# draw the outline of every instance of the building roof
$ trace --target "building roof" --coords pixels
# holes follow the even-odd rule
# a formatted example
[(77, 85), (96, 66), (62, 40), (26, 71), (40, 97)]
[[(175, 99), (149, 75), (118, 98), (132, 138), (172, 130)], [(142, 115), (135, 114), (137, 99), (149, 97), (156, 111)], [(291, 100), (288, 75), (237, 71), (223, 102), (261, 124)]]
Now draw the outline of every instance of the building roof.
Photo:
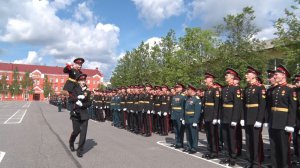
[[(0, 71), (12, 71), (16, 69), (18, 69), (19, 72), (32, 72), (36, 70), (39, 70), (41, 73), (46, 74), (52, 74), (63, 75), (63, 68), (65, 67), (52, 66), (34, 65), (24, 64), (20, 64), (6, 63), (0, 62)], [(95, 69), (81, 69), (81, 71), (89, 76), (99, 75), (99, 76), (103, 77), (103, 75), (97, 68)]]

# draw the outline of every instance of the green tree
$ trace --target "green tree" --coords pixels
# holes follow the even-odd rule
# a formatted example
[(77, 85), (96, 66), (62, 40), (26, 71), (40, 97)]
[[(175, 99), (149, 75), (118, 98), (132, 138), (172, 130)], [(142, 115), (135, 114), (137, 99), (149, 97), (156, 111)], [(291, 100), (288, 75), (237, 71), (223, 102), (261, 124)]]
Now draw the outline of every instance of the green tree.
[[(22, 79), (21, 81), (21, 85), (24, 92), (25, 92), (25, 96), (29, 96), (27, 95), (29, 94), (33, 94), (33, 85), (34, 81), (33, 80), (30, 76), (30, 73), (29, 72), (25, 72), (25, 74)], [(29, 97), (25, 97), (27, 98)]]
[(20, 76), (19, 77), (19, 72), (17, 68), (13, 71), (13, 80), (12, 82), (9, 86), (9, 91), (12, 96), (20, 95), (22, 92), (20, 85), (20, 84), (19, 80), (18, 80)]
[[(299, 9), (296, 5), (292, 5), (290, 11), (289, 9), (285, 9), (285, 17), (280, 18), (276, 21), (275, 26), (277, 30), (276, 35), (278, 35), (278, 39), (275, 41), (275, 45), (278, 50), (283, 52), (285, 56), (284, 63), (292, 74), (300, 73), (300, 21), (299, 14), (300, 10)], [(300, 5), (300, 0), (295, 0), (296, 4)]]
[(224, 19), (224, 24), (217, 26), (217, 31), (223, 41), (218, 47), (217, 56), (218, 56), (215, 60), (215, 65), (219, 65), (216, 70), (218, 75), (224, 75), (224, 70), (228, 67), (236, 69), (241, 75), (245, 74), (247, 65), (253, 66), (261, 71), (266, 69), (266, 57), (263, 52), (263, 45), (265, 45), (254, 36), (260, 31), (254, 23), (255, 18), (254, 11), (252, 7), (245, 7), (242, 12), (234, 15), (227, 15)]
[(7, 88), (8, 84), (6, 78), (7, 80), (7, 74), (3, 73), (1, 76), (0, 85), (0, 92), (1, 96), (0, 97), (2, 97), (2, 95), (6, 95), (8, 92), (8, 86)]
[(50, 81), (49, 83), (48, 77), (49, 76), (45, 75), (43, 88), (44, 92), (43, 95), (44, 93), (44, 97), (48, 97), (49, 95), (53, 95), (54, 93), (54, 91), (52, 87), (52, 83)]

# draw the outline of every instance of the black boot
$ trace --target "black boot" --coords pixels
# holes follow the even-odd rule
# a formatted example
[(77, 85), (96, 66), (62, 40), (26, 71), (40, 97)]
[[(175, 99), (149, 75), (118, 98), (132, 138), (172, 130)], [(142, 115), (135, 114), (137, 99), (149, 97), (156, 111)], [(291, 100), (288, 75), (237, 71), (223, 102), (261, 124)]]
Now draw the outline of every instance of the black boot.
[(77, 155), (79, 158), (83, 157), (83, 155), (82, 152), (83, 154), (82, 150), (77, 150)]
[(76, 136), (72, 135), (71, 134), (69, 141), (69, 147), (72, 152), (76, 151), (75, 150), (74, 146), (74, 142), (76, 138)]

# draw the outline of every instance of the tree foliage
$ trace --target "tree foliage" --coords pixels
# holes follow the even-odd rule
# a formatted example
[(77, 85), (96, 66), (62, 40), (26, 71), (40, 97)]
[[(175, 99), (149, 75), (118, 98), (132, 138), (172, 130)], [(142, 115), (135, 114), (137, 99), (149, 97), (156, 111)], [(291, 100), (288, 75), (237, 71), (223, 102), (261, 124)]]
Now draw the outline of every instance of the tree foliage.
[[(186, 84), (190, 83), (197, 86), (202, 84), (203, 77), (205, 72), (211, 72), (217, 76), (219, 81), (224, 84), (223, 75), (226, 68), (232, 68), (238, 71), (242, 78), (247, 70), (247, 66), (251, 66), (263, 72), (269, 67), (268, 61), (270, 57), (266, 55), (265, 48), (265, 43), (256, 38), (259, 29), (255, 23), (255, 12), (252, 7), (245, 7), (240, 13), (225, 15), (223, 24), (217, 25), (214, 30), (204, 30), (198, 27), (185, 29), (185, 34), (181, 37), (177, 38), (174, 30), (169, 31), (166, 36), (161, 38), (161, 42), (157, 42), (153, 47), (143, 42), (136, 48), (131, 51), (127, 51), (124, 57), (120, 59), (113, 73), (111, 80), (113, 87), (142, 84), (147, 82), (156, 85), (160, 85), (164, 84), (172, 86), (177, 82)], [(284, 60), (288, 65), (295, 66), (295, 61), (300, 62), (299, 46), (295, 44), (294, 49), (290, 47), (291, 42), (299, 41), (299, 31), (300, 29), (299, 18), (295, 13), (286, 11), (287, 17), (279, 19), (276, 24), (281, 45), (288, 48), (287, 52), (289, 56)], [(298, 10), (294, 5), (291, 9)], [(287, 24), (289, 29), (285, 29)], [(242, 85), (246, 83), (242, 82)]]
[[(285, 17), (280, 18), (276, 21), (275, 26), (277, 30), (276, 35), (278, 35), (278, 39), (275, 42), (276, 47), (281, 51), (283, 51), (283, 54), (286, 55), (284, 62), (287, 67), (291, 72), (292, 74), (299, 73), (300, 73), (300, 21), (299, 12), (300, 12), (299, 8), (294, 5), (293, 5), (289, 11), (289, 9), (285, 9)], [(298, 5), (300, 4), (300, 0), (295, 0), (295, 1)]]
[(48, 77), (49, 76), (45, 75), (43, 88), (44, 92), (43, 95), (44, 93), (44, 97), (48, 97), (49, 95), (53, 95), (54, 93), (54, 91), (52, 87), (52, 83), (50, 81), (49, 83)]

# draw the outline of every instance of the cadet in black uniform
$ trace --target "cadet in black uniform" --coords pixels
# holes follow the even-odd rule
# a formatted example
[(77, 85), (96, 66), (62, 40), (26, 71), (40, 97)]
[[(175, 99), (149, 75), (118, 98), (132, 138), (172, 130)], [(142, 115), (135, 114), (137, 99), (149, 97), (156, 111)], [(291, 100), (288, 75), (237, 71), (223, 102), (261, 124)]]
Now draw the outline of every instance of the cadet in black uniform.
[(161, 130), (161, 134), (165, 136), (168, 135), (169, 123), (169, 116), (168, 116), (170, 112), (170, 101), (171, 103), (170, 96), (168, 94), (168, 90), (169, 90), (168, 86), (164, 85), (162, 87), (162, 95), (161, 112), (160, 120)]
[(89, 90), (87, 88), (85, 83), (87, 75), (83, 74), (80, 74), (77, 78), (78, 84), (75, 85), (73, 92), (73, 96), (70, 100), (71, 102), (75, 104), (74, 113), (70, 112), (72, 113), (71, 117), (73, 127), (73, 131), (70, 137), (69, 142), (69, 146), (71, 151), (75, 151), (74, 144), (76, 138), (80, 133), (80, 137), (78, 146), (77, 151), (77, 156), (82, 158), (83, 154), (83, 150), (86, 139), (89, 115), (88, 114), (87, 108), (91, 106), (90, 94), (91, 94)]
[(260, 72), (252, 67), (248, 66), (247, 68), (247, 72), (245, 76), (248, 83), (248, 86), (245, 88), (243, 96), (244, 106), (244, 112), (241, 118), (241, 126), (245, 126), (246, 140), (246, 148), (247, 146), (246, 152), (248, 161), (248, 165), (245, 167), (253, 168), (257, 168), (261, 167), (262, 149), (262, 141), (261, 136), (262, 126), (266, 105), (266, 91), (263, 85), (260, 84), (257, 79)]
[(228, 153), (226, 153), (226, 158), (221, 160), (220, 163), (223, 164), (229, 164), (229, 166), (234, 166), (236, 161), (237, 154), (236, 133), (236, 127), (240, 117), (240, 110), (242, 107), (241, 96), (241, 92), (238, 86), (234, 86), (233, 79), (234, 81), (234, 77), (238, 76), (238, 74), (235, 70), (228, 68), (227, 67), (225, 74), (225, 79), (228, 85), (227, 86), (223, 88), (222, 93), (221, 99), (222, 109), (220, 115), (220, 119), (222, 126), (222, 133), (224, 142), (224, 146)]
[(271, 153), (272, 167), (277, 168), (287, 168), (291, 166), (291, 160), (289, 150), (290, 152), (290, 146), (289, 137), (292, 132), (294, 132), (294, 126), (296, 117), (297, 101), (297, 97), (296, 93), (294, 89), (287, 86), (287, 79), (290, 75), (287, 69), (281, 65), (279, 65), (276, 70), (274, 77), (277, 84), (272, 91), (271, 98), (267, 108), (269, 112), (268, 116), (269, 124), (269, 131), (270, 137)]
[(161, 114), (161, 107), (160, 109), (162, 101), (161, 92), (161, 87), (159, 86), (155, 86), (155, 90), (154, 103), (153, 124), (153, 132), (155, 132), (159, 134), (160, 134), (160, 127), (159, 118)]
[(300, 95), (300, 74), (296, 74), (294, 78), (295, 84), (295, 89), (297, 97), (298, 102), (297, 105), (297, 110), (296, 121), (296, 125), (293, 138), (294, 144), (294, 150), (297, 157), (297, 160), (293, 163), (297, 166), (300, 167), (300, 157), (299, 153), (300, 149), (300, 137), (299, 133), (300, 127)]
[[(68, 63), (64, 69), (63, 70), (64, 73), (68, 73), (69, 76), (63, 88), (63, 90), (64, 90), (68, 91), (69, 95), (69, 97), (72, 97), (73, 95), (73, 91), (76, 85), (76, 80), (80, 74), (82, 74), (81, 70), (82, 64), (86, 61), (82, 58), (76, 58), (73, 62), (75, 63), (73, 64)], [(72, 104), (69, 102), (68, 101), (69, 105), (68, 104), (69, 109), (67, 110), (72, 111), (74, 107), (74, 104)]]
[(205, 73), (205, 79), (204, 81), (207, 88), (204, 93), (202, 108), (203, 107), (204, 114), (205, 128), (205, 129), (207, 140), (207, 146), (209, 153), (205, 154), (202, 156), (203, 158), (212, 159), (216, 158), (218, 153), (218, 129), (217, 122), (219, 110), (219, 105), (220, 93), (219, 89), (214, 87), (214, 81), (215, 77), (214, 75), (209, 73)]
[(151, 111), (153, 110), (154, 100), (153, 95), (151, 93), (152, 87), (153, 89), (152, 85), (148, 84), (146, 86), (146, 91), (143, 104), (144, 108), (143, 118), (143, 122), (145, 127), (145, 136), (151, 136), (152, 132), (152, 126)]

